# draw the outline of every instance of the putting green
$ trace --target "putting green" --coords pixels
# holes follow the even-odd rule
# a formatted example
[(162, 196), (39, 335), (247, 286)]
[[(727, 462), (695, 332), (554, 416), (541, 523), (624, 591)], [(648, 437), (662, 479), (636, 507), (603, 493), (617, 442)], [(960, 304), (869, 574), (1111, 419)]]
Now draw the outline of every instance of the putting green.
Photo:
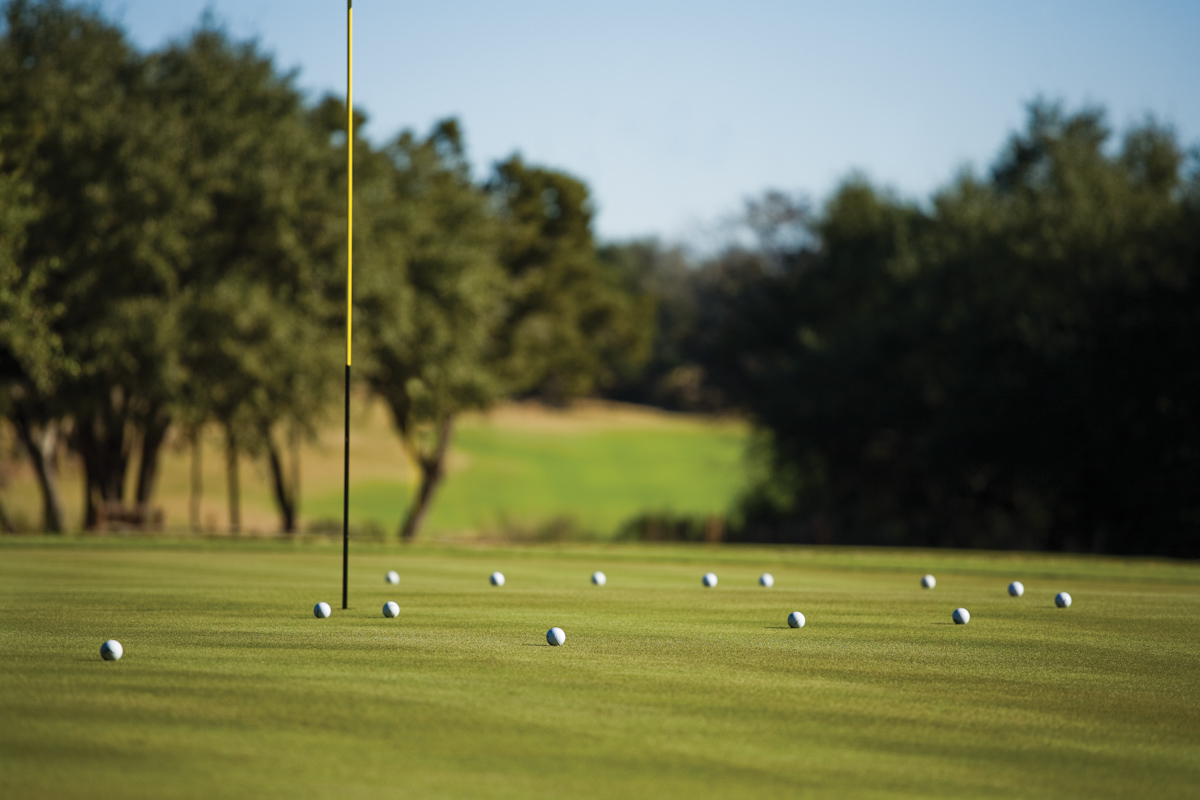
[[(1200, 783), (1200, 567), (1176, 562), (825, 548), (756, 549), (671, 546), (456, 549), (354, 546), (350, 611), (340, 611), (340, 548), (327, 543), (0, 539), (0, 796), (9, 797), (791, 797), (1191, 797)], [(98, 649), (107, 637), (124, 643), (124, 659), (104, 663)], [(543, 636), (553, 624), (566, 630), (566, 646), (549, 648)], [(317, 621), (310, 610), (318, 599), (335, 606), (333, 618)], [(788, 630), (785, 616), (795, 609), (807, 615), (805, 629)], [(1074, 595), (1072, 609), (1054, 609), (1052, 596), (1062, 589)], [(399, 619), (384, 619), (380, 607), (391, 598), (401, 605)], [(1025, 597), (1009, 598), (1004, 589), (1013, 578), (1025, 582)], [(717, 589), (702, 589), (699, 577), (710, 569), (721, 578)], [(969, 626), (949, 623), (956, 606), (971, 610)], [(756, 586), (762, 570), (775, 574), (773, 590)], [(925, 571), (938, 576), (936, 590), (918, 587)], [(588, 583), (596, 568), (608, 573), (606, 588)], [(503, 589), (487, 585), (492, 570), (506, 573)], [(384, 584), (387, 569), (400, 571), (400, 586)]]

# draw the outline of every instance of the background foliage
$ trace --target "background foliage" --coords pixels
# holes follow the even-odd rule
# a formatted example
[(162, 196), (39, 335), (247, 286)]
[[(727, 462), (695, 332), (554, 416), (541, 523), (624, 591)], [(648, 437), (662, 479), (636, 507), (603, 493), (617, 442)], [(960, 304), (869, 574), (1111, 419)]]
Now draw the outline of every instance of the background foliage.
[[(0, 197), (4, 199), (2, 272), (6, 322), (1, 343), (4, 408), (37, 468), (49, 530), (65, 528), (55, 472), (62, 438), (82, 459), (87, 479), (85, 527), (148, 522), (160, 449), (172, 425), (191, 433), (213, 423), (226, 432), (231, 530), (239, 529), (237, 453), (261, 454), (273, 474), (282, 530), (295, 531), (298, 481), (285, 452), (315, 427), (336, 392), (345, 291), (345, 106), (332, 97), (312, 105), (254, 44), (234, 43), (211, 21), (158, 53), (137, 53), (116, 28), (85, 6), (18, 0), (6, 4), (0, 49)], [(425, 139), (406, 131), (381, 149), (356, 140), (359, 276), (357, 296), (362, 381), (391, 408), (397, 432), (424, 478), (402, 532), (413, 537), (440, 480), (456, 415), (514, 395), (545, 394), (559, 403), (601, 385), (619, 370), (636, 368), (651, 331), (632, 322), (647, 301), (616, 289), (595, 254), (585, 185), (561, 172), (522, 165), (516, 157), (485, 182), (471, 179), (456, 121), (446, 120)], [(555, 190), (557, 201), (526, 208), (529, 193), (549, 198)], [(132, 497), (126, 494), (132, 464), (139, 469)]]
[[(471, 174), (458, 121), (445, 119), (424, 135), (407, 130), (378, 146), (355, 133), (356, 381), (384, 404), (419, 480), (400, 531), (415, 537), (442, 482), (458, 418), (510, 398), (561, 404), (594, 395), (674, 409), (742, 414), (758, 428), (746, 464), (752, 488), (720, 524), (651, 513), (625, 527), (627, 535), (1108, 551), (1200, 555), (1200, 297), (1200, 170), (1195, 155), (1164, 125), (1151, 119), (1115, 137), (1099, 108), (1074, 111), (1039, 100), (986, 174), (962, 173), (926, 200), (906, 199), (853, 175), (822, 204), (771, 191), (746, 203), (741, 239), (707, 257), (652, 241), (596, 243), (588, 187), (574, 176), (511, 156), (480, 177)], [(160, 452), (171, 431), (191, 440), (213, 425), (224, 434), (232, 529), (238, 529), (238, 453), (259, 457), (270, 470), (283, 531), (298, 529), (298, 448), (338, 397), (345, 305), (345, 105), (333, 96), (310, 102), (254, 45), (234, 42), (212, 21), (160, 51), (142, 54), (94, 10), (51, 0), (6, 2), (0, 50), (0, 404), (39, 480), (46, 529), (66, 529), (58, 485), (63, 452), (77, 455), (86, 477), (86, 527), (150, 521)]]
[[(1200, 171), (1168, 128), (1150, 120), (1115, 142), (1100, 110), (1072, 112), (1041, 101), (1031, 106), (1027, 128), (1013, 136), (987, 176), (963, 174), (925, 203), (909, 202), (853, 176), (817, 212), (779, 195), (768, 195), (749, 206), (746, 217), (759, 235), (757, 248), (732, 248), (685, 277), (686, 290), (661, 293), (660, 329), (675, 340), (659, 345), (657, 392), (666, 395), (683, 369), (702, 376), (708, 391), (751, 414), (761, 428), (759, 486), (743, 501), (738, 536), (758, 540), (1039, 548), (1196, 555), (1200, 550), (1200, 439), (1196, 401), (1200, 394)], [(677, 273), (669, 251), (649, 260), (654, 281)], [(627, 264), (645, 249), (624, 252)]]

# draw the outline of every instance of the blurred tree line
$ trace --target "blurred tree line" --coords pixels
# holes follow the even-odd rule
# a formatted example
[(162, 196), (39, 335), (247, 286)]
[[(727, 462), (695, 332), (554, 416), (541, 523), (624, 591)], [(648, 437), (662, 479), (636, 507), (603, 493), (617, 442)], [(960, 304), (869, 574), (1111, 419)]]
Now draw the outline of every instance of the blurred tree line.
[[(750, 490), (727, 520), (691, 520), (653, 514), (631, 523), (631, 535), (754, 541), (864, 543), (1200, 555), (1200, 158), (1153, 120), (1115, 138), (1098, 109), (1074, 112), (1040, 101), (985, 175), (964, 172), (926, 201), (913, 202), (852, 176), (820, 207), (775, 191), (747, 203), (739, 242), (703, 258), (653, 240), (597, 244), (586, 185), (567, 174), (508, 158), (479, 180), (471, 174), (458, 123), (444, 120), (425, 136), (406, 131), (381, 145), (355, 138), (355, 380), (386, 406), (420, 479), (400, 531), (415, 537), (439, 485), (458, 415), (512, 397), (535, 397), (556, 403), (591, 394), (680, 410), (743, 413), (755, 423)], [(0, 411), (13, 425), (41, 486), (46, 529), (66, 528), (57, 476), (67, 449), (84, 465), (88, 528), (146, 516), (151, 507), (160, 452), (170, 431), (192, 441), (194, 500), (199, 494), (199, 433), (214, 426), (224, 433), (231, 527), (238, 528), (238, 453), (251, 454), (269, 469), (284, 531), (297, 526), (300, 487), (296, 450), (340, 396), (345, 290), (346, 107), (336, 96), (312, 103), (251, 44), (233, 43), (213, 22), (157, 52), (141, 53), (95, 11), (53, 0), (10, 0), (0, 40)]]
[[(231, 530), (239, 529), (238, 453), (259, 457), (269, 467), (283, 531), (295, 531), (299, 496), (297, 442), (314, 431), (341, 392), (345, 323), (346, 107), (334, 96), (313, 104), (251, 43), (236, 43), (208, 19), (191, 36), (148, 54), (133, 49), (122, 32), (89, 7), (50, 0), (14, 0), (4, 4), (0, 48), (0, 412), (10, 421), (38, 477), (47, 531), (75, 525), (64, 517), (58, 477), (64, 448), (78, 455), (86, 480), (86, 528), (149, 522), (161, 450), (171, 429), (193, 442), (193, 525), (197, 525), (202, 428), (216, 425), (224, 434)], [(443, 474), (455, 416), (511, 396), (539, 396), (561, 403), (635, 371), (649, 350), (651, 299), (630, 293), (596, 255), (588, 190), (574, 177), (511, 157), (480, 182), (471, 176), (458, 125), (450, 119), (423, 138), (408, 131), (382, 146), (355, 139), (356, 379), (385, 403), (421, 478), (401, 532), (414, 537)]]
[[(856, 176), (845, 182), (820, 210), (779, 192), (749, 202), (743, 219), (754, 240), (689, 267), (683, 254), (647, 241), (609, 247), (601, 255), (658, 301), (658, 334), (647, 372), (616, 389), (621, 396), (686, 408), (740, 408), (761, 430), (753, 449), (754, 485), (728, 523), (727, 540), (1043, 549), (1200, 556), (1200, 152), (1186, 152), (1169, 128), (1147, 121), (1116, 142), (1099, 109), (1072, 113), (1039, 101), (986, 175), (963, 174), (923, 203), (908, 202)], [(713, 528), (700, 521), (649, 515), (637, 522), (643, 536), (698, 539)]]

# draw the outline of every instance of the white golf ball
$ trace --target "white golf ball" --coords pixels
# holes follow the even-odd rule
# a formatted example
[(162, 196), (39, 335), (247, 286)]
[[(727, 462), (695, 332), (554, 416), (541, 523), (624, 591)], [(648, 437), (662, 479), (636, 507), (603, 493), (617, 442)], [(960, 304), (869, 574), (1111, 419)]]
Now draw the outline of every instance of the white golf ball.
[(552, 646), (559, 646), (565, 643), (566, 636), (564, 631), (558, 627), (553, 627), (546, 633), (546, 641)]
[(956, 608), (952, 615), (953, 620), (955, 624), (967, 624), (970, 620), (970, 614), (968, 610), (964, 608)]
[(1014, 581), (1008, 585), (1008, 595), (1015, 597), (1021, 597), (1024, 592), (1024, 585), (1019, 581)]
[(717, 577), (713, 572), (708, 572), (702, 577), (702, 582), (705, 587), (715, 587), (719, 581)]
[(936, 578), (930, 574), (926, 574), (921, 580), (921, 585), (923, 588), (930, 589), (934, 588), (936, 585)]
[(1067, 608), (1071, 606), (1072, 600), (1071, 595), (1066, 592), (1060, 592), (1054, 597), (1056, 606), (1062, 608)]
[(505, 583), (505, 577), (502, 573), (497, 571), (492, 573), (489, 580), (492, 586), (503, 586)]
[(115, 640), (106, 640), (101, 646), (100, 651), (101, 655), (104, 660), (112, 661), (119, 660), (123, 654), (123, 648), (119, 641)]
[(799, 611), (795, 611), (790, 613), (787, 619), (789, 627), (794, 628), (800, 628), (804, 627), (806, 620), (803, 614)]
[(313, 611), (316, 618), (328, 618), (331, 614), (331, 608), (329, 604), (325, 602), (320, 602), (315, 605)]
[(388, 618), (393, 618), (399, 615), (399, 605), (393, 601), (388, 601), (382, 608), (383, 615)]
[(769, 588), (773, 587), (774, 583), (774, 577), (769, 573), (763, 573), (759, 579), (759, 584), (764, 587)]
[(605, 573), (596, 570), (591, 577), (591, 582), (598, 586), (604, 586), (606, 583), (606, 577)]
[(385, 579), (388, 584), (397, 585), (400, 579), (398, 572), (394, 571), (388, 571), (385, 576)]

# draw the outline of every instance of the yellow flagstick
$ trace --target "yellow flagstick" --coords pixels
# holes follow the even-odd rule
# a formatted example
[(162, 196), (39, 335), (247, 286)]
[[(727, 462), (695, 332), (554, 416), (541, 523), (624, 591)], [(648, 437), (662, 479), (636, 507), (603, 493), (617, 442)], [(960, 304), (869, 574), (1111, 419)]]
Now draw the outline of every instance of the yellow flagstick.
[(347, 246), (347, 306), (346, 329), (347, 340), (345, 380), (345, 431), (343, 513), (343, 570), (342, 609), (348, 609), (348, 533), (349, 487), (350, 419), (350, 394), (352, 310), (353, 196), (353, 143), (354, 139), (352, 91), (352, 44), (353, 40), (352, 13), (352, 0), (348, 0), (347, 81), (347, 100), (348, 118), (347, 135), (348, 157), (348, 223)]

